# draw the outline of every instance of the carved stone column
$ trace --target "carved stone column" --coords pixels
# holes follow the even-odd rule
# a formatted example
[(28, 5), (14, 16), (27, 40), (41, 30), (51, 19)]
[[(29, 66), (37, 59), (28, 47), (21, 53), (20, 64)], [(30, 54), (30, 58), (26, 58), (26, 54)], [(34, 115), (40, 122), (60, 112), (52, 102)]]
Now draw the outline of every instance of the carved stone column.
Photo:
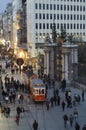
[(68, 82), (68, 54), (65, 54), (65, 78)]
[(44, 49), (45, 54), (44, 59), (44, 74), (47, 74), (48, 76), (49, 72), (49, 49), (47, 47), (45, 48)]

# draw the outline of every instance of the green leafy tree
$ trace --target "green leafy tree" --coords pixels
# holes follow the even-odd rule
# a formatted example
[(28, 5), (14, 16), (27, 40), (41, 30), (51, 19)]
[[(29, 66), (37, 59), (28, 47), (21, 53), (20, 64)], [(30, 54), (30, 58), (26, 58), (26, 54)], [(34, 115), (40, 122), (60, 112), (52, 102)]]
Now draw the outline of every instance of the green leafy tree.
[(70, 43), (73, 43), (74, 41), (73, 35), (72, 34), (68, 36), (68, 39)]
[(62, 79), (62, 45), (66, 39), (67, 34), (66, 36), (66, 30), (62, 28), (64, 27), (62, 25), (61, 27), (61, 33), (60, 33), (58, 38), (57, 39), (57, 47), (58, 45), (57, 52), (57, 66), (58, 80), (61, 81)]
[(60, 38), (64, 39), (63, 40), (64, 42), (67, 36), (66, 31), (63, 27), (63, 24), (61, 27), (61, 31)]
[(52, 31), (52, 39), (54, 43), (56, 43), (57, 37), (56, 26), (55, 22), (53, 22)]

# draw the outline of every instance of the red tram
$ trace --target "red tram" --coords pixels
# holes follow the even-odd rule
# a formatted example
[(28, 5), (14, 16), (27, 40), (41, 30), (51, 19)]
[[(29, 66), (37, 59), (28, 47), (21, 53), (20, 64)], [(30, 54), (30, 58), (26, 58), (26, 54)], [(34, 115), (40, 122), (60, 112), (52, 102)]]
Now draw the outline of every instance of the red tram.
[(29, 84), (31, 93), (33, 97), (33, 100), (37, 102), (41, 101), (39, 102), (44, 101), (45, 101), (45, 94), (46, 92), (45, 85), (42, 80), (37, 77), (36, 75), (32, 75), (29, 79)]

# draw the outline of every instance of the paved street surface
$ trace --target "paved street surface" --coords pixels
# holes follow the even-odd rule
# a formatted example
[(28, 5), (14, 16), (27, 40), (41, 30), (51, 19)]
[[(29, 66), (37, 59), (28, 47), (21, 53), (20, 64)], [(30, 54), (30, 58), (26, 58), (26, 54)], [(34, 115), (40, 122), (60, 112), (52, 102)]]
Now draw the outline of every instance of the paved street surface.
[[(33, 130), (32, 127), (32, 125), (35, 118), (38, 122), (39, 126), (38, 130), (75, 130), (74, 126), (75, 122), (74, 121), (72, 129), (70, 125), (69, 125), (65, 128), (64, 129), (63, 115), (66, 114), (69, 116), (69, 115), (73, 113), (74, 108), (76, 108), (77, 109), (79, 113), (78, 117), (78, 121), (80, 125), (81, 129), (84, 124), (86, 124), (86, 112), (85, 114), (86, 108), (86, 92), (85, 95), (85, 101), (79, 103), (81, 104), (76, 104), (76, 106), (71, 107), (73, 108), (67, 108), (66, 106), (64, 113), (61, 106), (60, 104), (60, 106), (56, 105), (55, 107), (55, 105), (47, 111), (46, 106), (45, 104), (35, 104), (31, 99), (29, 103), (27, 100), (27, 95), (26, 93), (22, 93), (24, 94), (25, 101), (24, 99), (23, 105), (26, 111), (23, 116), (21, 115), (19, 126), (18, 127), (14, 120), (14, 119), (16, 115), (16, 107), (19, 105), (17, 99), (15, 104), (10, 104), (8, 105), (12, 108), (11, 109), (10, 117), (7, 118), (0, 113), (0, 129), (3, 130)], [(70, 89), (72, 97), (74, 97), (75, 94), (80, 94), (81, 96), (82, 91), (72, 87), (69, 86), (65, 89)], [(24, 74), (15, 74), (13, 75), (15, 79), (19, 79), (22, 82), (28, 81), (27, 80)], [(62, 89), (59, 89), (60, 97), (61, 97), (61, 101), (65, 99), (65, 93), (60, 90)], [(47, 97), (50, 98), (53, 93), (53, 89), (52, 87), (48, 89), (48, 93)], [(58, 82), (55, 83), (55, 88), (57, 88), (59, 87)], [(11, 76), (11, 74), (8, 70), (8, 75)], [(4, 74), (3, 76), (5, 76)]]

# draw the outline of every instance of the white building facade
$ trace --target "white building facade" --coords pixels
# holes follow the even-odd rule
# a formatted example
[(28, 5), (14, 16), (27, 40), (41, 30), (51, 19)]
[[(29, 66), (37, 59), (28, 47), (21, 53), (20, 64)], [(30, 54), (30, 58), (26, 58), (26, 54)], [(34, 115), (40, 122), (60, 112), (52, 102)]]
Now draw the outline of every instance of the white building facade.
[(48, 34), (52, 39), (52, 31), (53, 19), (56, 24), (56, 29), (58, 34), (60, 33), (61, 25), (66, 30), (67, 34), (72, 34), (76, 36), (76, 37), (81, 36), (85, 37), (86, 35), (86, 1), (84, 0), (27, 0), (27, 33), (28, 49), (29, 47), (28, 51), (31, 51), (33, 57), (34, 56), (36, 55), (35, 47), (35, 43), (44, 43), (45, 37)]

